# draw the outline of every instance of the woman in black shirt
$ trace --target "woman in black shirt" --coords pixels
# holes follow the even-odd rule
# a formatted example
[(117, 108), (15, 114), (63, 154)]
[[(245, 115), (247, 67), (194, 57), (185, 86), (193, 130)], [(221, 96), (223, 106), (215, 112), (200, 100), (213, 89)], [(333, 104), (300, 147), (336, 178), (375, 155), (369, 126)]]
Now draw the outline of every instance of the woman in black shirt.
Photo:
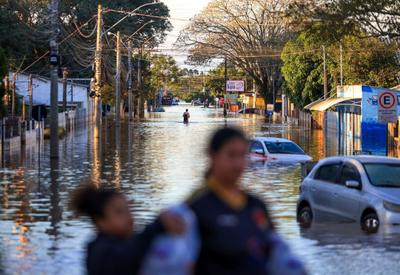
[(208, 150), (210, 161), (210, 168), (203, 187), (192, 195), (188, 203), (196, 215), (198, 220), (201, 243), (200, 255), (195, 268), (195, 274), (202, 275), (224, 275), (267, 274), (267, 261), (270, 248), (269, 239), (269, 233), (273, 231), (273, 227), (265, 205), (262, 201), (242, 190), (240, 186), (240, 179), (247, 164), (248, 148), (248, 142), (244, 134), (240, 130), (225, 128), (216, 132), (212, 138)]

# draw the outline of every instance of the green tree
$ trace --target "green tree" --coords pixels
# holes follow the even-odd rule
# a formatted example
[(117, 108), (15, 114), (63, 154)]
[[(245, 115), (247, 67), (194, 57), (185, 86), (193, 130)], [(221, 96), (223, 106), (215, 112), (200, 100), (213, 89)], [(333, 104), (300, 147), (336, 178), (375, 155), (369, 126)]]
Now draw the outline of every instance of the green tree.
[[(4, 49), (9, 61), (9, 68), (14, 69), (25, 68), (49, 50), (48, 40), (50, 33), (48, 14), (48, 0), (0, 0), (0, 47)], [(91, 75), (93, 60), (94, 62), (96, 32), (93, 31), (96, 26), (97, 0), (66, 0), (60, 2), (60, 41), (76, 31), (75, 35), (71, 36), (60, 45), (60, 53), (63, 66), (67, 66), (70, 71), (70, 76), (87, 77)], [(130, 16), (111, 31), (121, 31), (122, 35), (126, 37), (151, 20), (134, 38), (134, 47), (138, 46), (144, 40), (151, 37), (151, 46), (157, 45), (163, 41), (167, 31), (172, 27), (169, 21), (169, 8), (163, 2), (142, 8), (137, 12), (147, 15), (157, 15), (161, 18), (155, 18), (139, 15)], [(154, 2), (150, 0), (140, 0), (136, 1), (126, 0), (106, 0), (101, 2), (104, 9), (103, 23), (106, 30), (127, 14), (121, 12), (129, 12), (144, 4)], [(113, 63), (114, 53), (111, 49), (113, 45), (108, 37), (104, 34), (104, 64)], [(44, 58), (29, 70), (31, 72), (45, 74), (47, 66), (48, 59)], [(115, 71), (109, 70), (114, 66), (105, 66), (105, 72), (104, 79), (112, 84), (112, 78)], [(80, 31), (76, 32), (77, 28), (83, 26)]]
[(169, 91), (176, 92), (179, 90), (179, 80), (182, 75), (181, 71), (177, 65), (175, 60), (170, 56), (160, 55), (156, 55), (149, 58), (151, 63), (149, 70), (149, 74), (147, 78), (147, 95), (148, 99), (153, 99), (156, 94), (161, 90), (159, 89), (165, 89)]
[(318, 31), (314, 31), (319, 28), (323, 31), (325, 25), (319, 24), (308, 30), (301, 32), (297, 38), (287, 43), (282, 54), (282, 59), (284, 63), (282, 69), (282, 73), (285, 79), (284, 86), (285, 92), (298, 107), (303, 107), (307, 104), (322, 97), (323, 95), (323, 63), (322, 46), (326, 44), (327, 58), (327, 67), (329, 84), (329, 88), (332, 95), (336, 90), (337, 85), (340, 85), (340, 45), (343, 45), (343, 64), (344, 84), (348, 85), (359, 84), (384, 87), (391, 87), (397, 85), (400, 67), (397, 59), (396, 44), (386, 44), (377, 38), (371, 37), (362, 39), (353, 35), (345, 35), (338, 40), (337, 34), (332, 33), (331, 37), (320, 36)]

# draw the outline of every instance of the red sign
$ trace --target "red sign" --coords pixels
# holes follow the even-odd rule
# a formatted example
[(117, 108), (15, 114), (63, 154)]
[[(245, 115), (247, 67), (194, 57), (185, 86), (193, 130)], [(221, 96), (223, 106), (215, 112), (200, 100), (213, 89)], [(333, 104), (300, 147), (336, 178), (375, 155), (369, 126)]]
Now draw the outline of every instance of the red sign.
[(379, 106), (385, 109), (392, 109), (397, 103), (397, 98), (395, 94), (391, 92), (384, 92), (379, 95)]

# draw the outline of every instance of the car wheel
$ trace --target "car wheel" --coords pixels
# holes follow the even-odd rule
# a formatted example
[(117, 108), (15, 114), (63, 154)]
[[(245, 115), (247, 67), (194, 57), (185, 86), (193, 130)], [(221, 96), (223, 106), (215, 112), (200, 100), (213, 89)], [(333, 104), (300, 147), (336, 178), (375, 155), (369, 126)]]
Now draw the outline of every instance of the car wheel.
[(379, 219), (376, 213), (371, 213), (367, 214), (362, 218), (361, 225), (362, 230), (368, 233), (377, 233), (379, 228), (380, 222), (379, 224)]
[(304, 228), (308, 228), (311, 226), (313, 218), (313, 214), (311, 208), (308, 206), (304, 206), (300, 208), (298, 212), (297, 219), (298, 223)]

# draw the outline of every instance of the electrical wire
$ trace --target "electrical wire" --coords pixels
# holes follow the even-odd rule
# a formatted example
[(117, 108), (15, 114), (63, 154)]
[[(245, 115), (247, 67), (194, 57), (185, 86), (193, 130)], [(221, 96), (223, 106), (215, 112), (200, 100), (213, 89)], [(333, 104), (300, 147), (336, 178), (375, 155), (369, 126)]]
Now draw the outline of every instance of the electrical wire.
[[(21, 74), (23, 73), (36, 64), (42, 59), (47, 56), (50, 52), (51, 51), (47, 51), (35, 61), (28, 66), (24, 69), (22, 71), (16, 72)], [(75, 30), (62, 40), (60, 41), (59, 45), (63, 44), (66, 41), (70, 38), (77, 33), (77, 30)], [(95, 18), (97, 18), (97, 16), (94, 16), (86, 22), (82, 24), (79, 28), (80, 29), (87, 25), (90, 22)]]

